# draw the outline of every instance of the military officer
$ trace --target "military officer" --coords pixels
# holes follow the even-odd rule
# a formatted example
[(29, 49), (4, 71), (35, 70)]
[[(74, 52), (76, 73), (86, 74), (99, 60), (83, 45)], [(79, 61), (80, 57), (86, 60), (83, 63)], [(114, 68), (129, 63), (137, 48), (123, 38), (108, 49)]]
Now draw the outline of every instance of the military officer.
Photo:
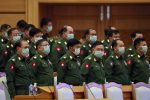
[(5, 70), (5, 68), (6, 64), (10, 57), (11, 56), (9, 52), (8, 53), (9, 49), (7, 45), (6, 45), (8, 42), (8, 30), (10, 29), (10, 25), (6, 24), (3, 24), (0, 29), (1, 33), (2, 32), (1, 36), (2, 35), (0, 38), (0, 56), (1, 54), (0, 59), (0, 72), (4, 72)]
[(19, 35), (23, 38), (25, 30), (25, 28), (28, 23), (24, 20), (23, 21), (22, 19), (18, 21), (16, 25), (17, 28), (19, 32)]
[(36, 44), (37, 49), (37, 53), (32, 57), (30, 61), (30, 65), (36, 78), (35, 78), (37, 82), (37, 84), (38, 86), (42, 86), (53, 85), (53, 66), (51, 62), (48, 57), (48, 55), (50, 52), (50, 46), (47, 40), (41, 39), (42, 40), (38, 40)]
[(87, 29), (84, 34), (84, 39), (85, 37), (86, 41), (83, 45), (82, 43), (80, 54), (80, 57), (81, 61), (85, 59), (84, 58), (88, 56), (90, 53), (91, 55), (92, 44), (97, 41), (97, 34), (95, 30), (91, 29)]
[(40, 23), (40, 27), (43, 34), (43, 38), (46, 39), (48, 39), (50, 35), (51, 31), (52, 33), (53, 27), (52, 20), (47, 18), (42, 18)]
[(125, 50), (124, 44), (122, 40), (113, 40), (112, 43), (113, 52), (108, 58), (105, 62), (104, 69), (105, 69), (106, 77), (106, 81), (109, 82), (115, 82), (121, 84), (128, 84), (132, 83), (130, 81), (129, 75), (127, 62), (126, 62), (124, 57), (123, 57)]
[(14, 46), (15, 50), (16, 50), (16, 54), (9, 60), (5, 69), (6, 69), (7, 83), (9, 92), (12, 98), (16, 95), (26, 95), (30, 92), (28, 92), (28, 87), (31, 83), (33, 84), (35, 82), (34, 77), (31, 72), (31, 70), (29, 66), (28, 67), (29, 55), (29, 46), (28, 42), (24, 40), (21, 40), (17, 42)]
[(143, 38), (143, 34), (140, 32), (133, 32), (133, 34), (132, 32), (130, 36), (132, 39), (132, 43), (131, 47), (126, 50), (125, 57), (127, 57), (128, 58), (131, 54), (132, 56), (135, 51), (135, 49), (133, 45), (134, 44), (134, 40), (138, 38)]
[(36, 42), (41, 39), (42, 39), (43, 34), (40, 29), (36, 28), (32, 28), (34, 29), (31, 29), (29, 33), (31, 42), (30, 45), (29, 50), (30, 48), (30, 57), (34, 56), (36, 53)]
[(109, 55), (110, 57), (112, 50), (111, 44), (113, 40), (120, 39), (120, 34), (118, 30), (114, 27), (109, 26), (109, 27), (106, 28), (104, 32), (105, 32), (105, 39), (101, 41), (103, 43), (105, 50), (104, 58), (107, 59)]
[(20, 37), (19, 32), (17, 28), (11, 28), (8, 32), (8, 38), (9, 40), (5, 46), (4, 45), (5, 50), (5, 54), (9, 55), (8, 59), (9, 58), (12, 57), (16, 52), (14, 48), (15, 43), (19, 41), (21, 39), (21, 35)]
[[(55, 72), (57, 68), (56, 67), (58, 63), (58, 61), (67, 51), (67, 40), (71, 40), (70, 39), (74, 38), (73, 29), (71, 26), (68, 26), (69, 28), (65, 27), (61, 29), (59, 33), (61, 37), (58, 41), (53, 44), (51, 50), (52, 48), (51, 52), (52, 51), (50, 55), (50, 58), (54, 66), (54, 68)], [(72, 30), (70, 31), (70, 27)]]
[(61, 58), (59, 62), (57, 70), (58, 74), (58, 82), (63, 82), (73, 85), (82, 85), (83, 79), (82, 80), (81, 69), (81, 64), (77, 57), (80, 53), (80, 49), (81, 45), (79, 41), (76, 39), (70, 39), (67, 44), (68, 49), (69, 49), (67, 53), (62, 57)]
[(135, 52), (131, 55), (130, 56), (128, 60), (127, 61), (129, 65), (130, 73), (131, 81), (135, 83), (139, 82), (143, 82), (148, 83), (148, 80), (150, 76), (149, 69), (149, 62), (146, 55), (148, 48), (147, 44), (144, 38), (138, 38), (134, 40), (134, 44)]
[(31, 29), (35, 28), (35, 26), (31, 24), (27, 24), (24, 29), (24, 34), (23, 39), (27, 40), (27, 41), (30, 45), (30, 37), (29, 33)]
[(0, 26), (0, 34), (1, 32), (0, 41), (0, 46), (2, 44), (6, 44), (8, 41), (8, 30), (11, 29), (11, 26), (7, 24), (4, 24)]
[(105, 82), (105, 74), (103, 62), (102, 58), (104, 54), (104, 47), (102, 43), (98, 41), (96, 42), (92, 45), (92, 53), (84, 59), (81, 69), (81, 71), (86, 83), (95, 82), (99, 84), (104, 84)]

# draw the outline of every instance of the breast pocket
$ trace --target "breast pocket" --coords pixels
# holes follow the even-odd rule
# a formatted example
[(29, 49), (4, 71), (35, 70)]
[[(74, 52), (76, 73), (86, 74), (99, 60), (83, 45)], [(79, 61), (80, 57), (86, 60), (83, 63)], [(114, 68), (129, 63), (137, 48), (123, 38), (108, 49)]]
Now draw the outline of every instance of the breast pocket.
[(73, 70), (77, 69), (78, 65), (77, 63), (73, 62), (69, 62), (68, 65), (67, 65), (69, 70)]

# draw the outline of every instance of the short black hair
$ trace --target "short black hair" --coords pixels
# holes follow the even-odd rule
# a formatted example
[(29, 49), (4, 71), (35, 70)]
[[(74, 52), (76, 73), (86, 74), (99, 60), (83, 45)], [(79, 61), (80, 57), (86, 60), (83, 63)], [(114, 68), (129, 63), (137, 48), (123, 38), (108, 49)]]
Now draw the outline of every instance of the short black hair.
[(12, 28), (10, 29), (9, 29), (7, 33), (8, 33), (8, 35), (9, 37), (12, 33), (12, 31), (17, 30), (19, 29), (15, 28)]
[(28, 30), (30, 30), (34, 28), (37, 28), (32, 24), (27, 24), (25, 28), (23, 29)]
[(48, 41), (45, 39), (41, 39), (36, 42), (36, 46), (37, 48), (35, 49), (39, 49), (38, 48), (44, 41)]
[(48, 18), (42, 18), (40, 24), (41, 29), (43, 26), (49, 24), (47, 23), (52, 22), (52, 20)]
[(119, 39), (115, 39), (117, 40), (113, 40), (111, 45), (112, 47), (113, 48), (117, 46), (117, 44), (118, 46), (117, 41), (123, 41)]
[(103, 45), (103, 43), (99, 41), (96, 41), (92, 46), (92, 48), (94, 48), (99, 45)]
[(41, 32), (41, 30), (37, 28), (32, 28), (29, 33), (30, 37), (34, 37), (35, 34), (36, 36), (36, 34)]
[(117, 29), (113, 29), (111, 28), (113, 27), (109, 26), (105, 28), (104, 32), (106, 37), (108, 38), (113, 36), (113, 32), (115, 34), (119, 34), (119, 31)]
[(74, 38), (75, 39), (71, 39), (67, 41), (67, 46), (69, 50), (69, 47), (72, 47), (78, 44), (81, 44), (80, 41)]
[(86, 30), (85, 30), (84, 34), (82, 38), (86, 38), (87, 35), (89, 35), (90, 31), (94, 30), (90, 28)]
[(142, 32), (138, 31), (136, 31), (130, 34), (131, 39), (132, 38), (135, 38), (137, 34), (142, 34)]
[(63, 33), (67, 32), (67, 28), (66, 27), (62, 27), (64, 28), (60, 29), (59, 34), (61, 37), (63, 34)]
[(23, 45), (21, 43), (24, 41), (28, 42), (26, 41), (28, 40), (22, 39), (21, 39), (14, 44), (14, 49), (17, 50), (17, 47), (21, 47)]
[(23, 20), (19, 20), (17, 23), (17, 25), (20, 29), (24, 29), (26, 27), (27, 23), (26, 21), (22, 19)]
[(0, 30), (8, 30), (6, 29), (10, 28), (12, 27), (8, 24), (2, 24), (0, 28)]
[(138, 38), (136, 39), (135, 39), (134, 43), (134, 47), (136, 50), (136, 46), (140, 44), (142, 42), (146, 40), (143, 38)]

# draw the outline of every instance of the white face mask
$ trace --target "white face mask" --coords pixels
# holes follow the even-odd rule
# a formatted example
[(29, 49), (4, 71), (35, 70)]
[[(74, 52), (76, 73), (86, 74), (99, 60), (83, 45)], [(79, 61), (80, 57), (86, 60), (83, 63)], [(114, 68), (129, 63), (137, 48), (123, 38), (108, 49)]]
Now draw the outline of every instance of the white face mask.
[(148, 50), (148, 46), (141, 46), (142, 50), (141, 48), (141, 53), (142, 51), (145, 55), (146, 54)]
[(48, 31), (48, 33), (52, 31), (53, 27), (52, 26), (48, 26), (47, 33)]
[(34, 37), (35, 43), (43, 38), (41, 37), (36, 37), (35, 39)]
[(125, 52), (125, 47), (119, 47), (118, 53), (121, 55), (123, 55)]
[(95, 51), (94, 55), (98, 58), (102, 58), (104, 54), (104, 52), (100, 51)]
[(90, 36), (90, 41), (93, 43), (97, 41), (97, 36)]
[(74, 38), (74, 34), (67, 34), (67, 40), (73, 39)]
[(21, 36), (13, 36), (13, 41), (14, 43), (18, 42), (21, 38)]
[(75, 48), (75, 52), (74, 53), (75, 55), (79, 55), (80, 53), (80, 48)]
[(28, 57), (29, 55), (29, 48), (24, 48), (26, 49), (22, 49), (22, 54), (24, 57)]

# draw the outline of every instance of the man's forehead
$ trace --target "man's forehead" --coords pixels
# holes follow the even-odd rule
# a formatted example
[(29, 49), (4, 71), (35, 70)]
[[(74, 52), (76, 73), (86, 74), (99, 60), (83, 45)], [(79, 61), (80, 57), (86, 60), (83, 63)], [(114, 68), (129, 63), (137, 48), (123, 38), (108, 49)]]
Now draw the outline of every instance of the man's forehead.
[(15, 33), (18, 33), (19, 32), (18, 29), (16, 29), (11, 32)]
[(102, 45), (97, 45), (96, 48), (104, 48), (104, 46)]
[(40, 44), (48, 44), (48, 42), (46, 41), (44, 41)]
[(146, 41), (143, 41), (139, 43), (141, 44), (144, 45), (142, 44), (147, 44)]
[(117, 40), (117, 43), (119, 44), (123, 44), (125, 43), (121, 40)]
[(26, 41), (22, 41), (21, 44), (25, 46), (28, 46), (30, 44)]

